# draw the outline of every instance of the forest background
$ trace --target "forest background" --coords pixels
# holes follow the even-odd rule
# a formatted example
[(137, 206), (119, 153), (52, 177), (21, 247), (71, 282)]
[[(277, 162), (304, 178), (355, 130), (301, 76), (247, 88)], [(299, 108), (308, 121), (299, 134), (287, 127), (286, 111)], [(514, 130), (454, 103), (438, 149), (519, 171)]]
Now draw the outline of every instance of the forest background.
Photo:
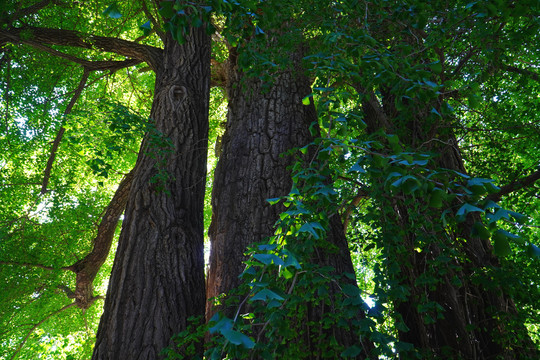
[(539, 60), (540, 4), (536, 1), (254, 1), (126, 1), (2, 1), (0, 24), (0, 204), (0, 359), (197, 358), (204, 354), (209, 358), (400, 358), (538, 359), (539, 323), (539, 165), (540, 111)]

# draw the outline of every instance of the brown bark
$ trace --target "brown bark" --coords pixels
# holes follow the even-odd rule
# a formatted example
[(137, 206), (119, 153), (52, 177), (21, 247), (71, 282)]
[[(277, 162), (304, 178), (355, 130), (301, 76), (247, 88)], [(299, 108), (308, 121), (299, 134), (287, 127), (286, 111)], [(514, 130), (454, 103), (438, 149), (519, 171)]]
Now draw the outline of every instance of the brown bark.
[(158, 66), (155, 95), (151, 115), (157, 131), (170, 140), (173, 148), (169, 150), (155, 147), (155, 133), (150, 132), (143, 142), (137, 163), (117, 252), (111, 276), (102, 318), (99, 326), (93, 359), (157, 359), (161, 350), (170, 344), (171, 336), (185, 329), (189, 316), (204, 315), (205, 297), (203, 246), (203, 202), (205, 186), (210, 70), (210, 39), (203, 28), (191, 29), (185, 45), (180, 45), (167, 34), (162, 65)]
[(109, 52), (146, 62), (156, 72), (162, 61), (163, 50), (158, 48), (121, 39), (84, 34), (73, 30), (41, 28), (27, 26), (23, 28), (0, 29), (0, 45), (9, 42), (27, 44), (31, 46), (44, 46), (44, 44), (74, 47), (89, 49), (98, 49), (101, 51)]
[(92, 251), (79, 261), (68, 268), (76, 273), (76, 282), (74, 294), (75, 301), (80, 309), (88, 309), (97, 297), (93, 295), (93, 282), (98, 272), (105, 261), (109, 253), (120, 216), (124, 211), (133, 179), (133, 170), (124, 177), (111, 201), (106, 209), (98, 228), (98, 232), (95, 238)]
[[(272, 74), (272, 84), (266, 84), (258, 78), (247, 76), (236, 66), (236, 49), (232, 49), (228, 67), (228, 121), (222, 144), (222, 153), (215, 171), (212, 199), (213, 215), (209, 233), (211, 243), (210, 264), (207, 281), (207, 299), (228, 293), (240, 284), (239, 276), (244, 269), (245, 252), (248, 246), (274, 234), (274, 225), (285, 208), (281, 205), (271, 205), (265, 200), (289, 194), (292, 184), (291, 173), (288, 167), (296, 161), (293, 156), (281, 156), (288, 150), (310, 144), (313, 139), (309, 130), (310, 125), (318, 120), (313, 104), (306, 106), (302, 104), (303, 97), (311, 93), (310, 82), (303, 74), (300, 55), (295, 53), (289, 69)], [(327, 234), (327, 241), (337, 247), (337, 251), (331, 252), (326, 249), (318, 249), (309, 260), (322, 266), (332, 266), (337, 274), (354, 273), (347, 242), (340, 219), (336, 212), (330, 219), (331, 226)], [(359, 344), (358, 335), (342, 329), (331, 329), (326, 335), (335, 337), (340, 344), (346, 345)], [(297, 319), (305, 325), (318, 322), (326, 312), (341, 311), (313, 304), (306, 319)], [(307, 347), (306, 354), (317, 347), (307, 332), (302, 341)], [(209, 301), (206, 310), (208, 320), (216, 310)], [(222, 309), (226, 313), (232, 317), (233, 309)], [(336, 288), (329, 291), (340, 291)]]

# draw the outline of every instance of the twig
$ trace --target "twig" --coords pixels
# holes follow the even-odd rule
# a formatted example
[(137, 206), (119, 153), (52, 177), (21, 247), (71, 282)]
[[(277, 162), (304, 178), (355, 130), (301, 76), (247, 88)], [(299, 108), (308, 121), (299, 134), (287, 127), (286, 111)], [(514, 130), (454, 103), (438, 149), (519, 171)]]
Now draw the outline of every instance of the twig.
[[(52, 168), (60, 142), (61, 142), (65, 129), (62, 125), (59, 130), (53, 143), (47, 164), (44, 172), (44, 176), (41, 190), (40, 194), (45, 194), (47, 191), (47, 186), (49, 181)], [(89, 76), (89, 70), (85, 67), (82, 77), (78, 86), (67, 107), (64, 112), (64, 117), (68, 115), (71, 111), (74, 105), (80, 96), (85, 86)]]
[(60, 313), (76, 305), (75, 301), (65, 306), (60, 309), (53, 312), (48, 315), (39, 322), (32, 327), (25, 337), (11, 357), (10, 360), (13, 360), (18, 354), (28, 339), (35, 329), (36, 329), (46, 321), (51, 318), (51, 317)]

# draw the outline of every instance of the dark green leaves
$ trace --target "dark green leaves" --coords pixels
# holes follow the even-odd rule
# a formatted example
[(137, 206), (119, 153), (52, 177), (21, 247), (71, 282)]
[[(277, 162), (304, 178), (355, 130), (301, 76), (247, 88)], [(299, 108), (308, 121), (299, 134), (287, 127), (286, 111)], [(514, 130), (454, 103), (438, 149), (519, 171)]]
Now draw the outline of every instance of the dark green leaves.
[(139, 26), (139, 29), (143, 31), (144, 36), (148, 36), (151, 32), (151, 23), (149, 19), (148, 21), (143, 24)]
[(226, 317), (221, 317), (221, 319), (217, 313), (210, 321), (211, 323), (214, 322), (216, 323), (209, 329), (210, 333), (214, 333), (218, 332), (222, 334), (227, 340), (233, 344), (237, 345), (241, 345), (249, 349), (254, 348), (255, 344), (252, 339), (238, 331), (234, 330), (233, 327), (234, 324), (232, 320)]
[(511, 250), (509, 242), (509, 238), (506, 233), (502, 230), (498, 230), (493, 234), (492, 238), (494, 249), (495, 254), (502, 257), (506, 256), (511, 254)]
[(107, 8), (102, 14), (106, 16), (108, 16), (114, 19), (118, 19), (123, 16), (122, 15), (120, 11), (116, 2), (115, 2), (110, 5)]

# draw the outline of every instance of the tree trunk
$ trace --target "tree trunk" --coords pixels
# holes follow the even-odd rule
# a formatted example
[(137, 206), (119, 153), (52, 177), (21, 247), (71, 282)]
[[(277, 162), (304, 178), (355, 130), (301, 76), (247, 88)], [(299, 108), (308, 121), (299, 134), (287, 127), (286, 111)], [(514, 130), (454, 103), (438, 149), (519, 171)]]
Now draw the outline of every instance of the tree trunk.
[[(399, 264), (399, 272), (390, 273), (390, 281), (408, 290), (407, 298), (395, 301), (395, 310), (400, 314), (407, 329), (402, 328), (399, 332), (399, 340), (413, 344), (423, 358), (468, 359), (537, 359), (538, 355), (525, 327), (517, 318), (517, 310), (511, 297), (505, 294), (504, 285), (496, 282), (491, 277), (500, 267), (499, 261), (494, 255), (489, 241), (471, 235), (474, 222), (481, 218), (469, 214), (465, 222), (459, 224), (454, 231), (435, 225), (440, 223), (441, 214), (431, 207), (419, 213), (420, 206), (412, 210), (403, 200), (391, 199), (392, 211), (386, 213), (386, 224), (382, 223), (383, 230), (390, 241), (384, 244), (388, 263)], [(382, 106), (372, 99), (363, 102), (368, 132), (373, 133), (383, 126), (390, 133), (398, 134), (407, 146), (418, 151), (429, 151), (439, 154), (436, 166), (462, 173), (466, 171), (455, 136), (450, 126), (440, 121), (429, 120), (429, 106), (422, 105), (406, 116), (400, 115), (393, 106), (393, 97), (386, 92)], [(435, 303), (441, 306), (439, 310), (425, 308), (428, 303)], [(425, 283), (426, 278), (433, 280), (431, 284)], [(422, 147), (428, 143), (432, 144), (430, 148)], [(426, 228), (424, 224), (433, 224)], [(428, 314), (432, 319), (426, 320)], [(428, 141), (435, 138), (439, 141)]]
[[(312, 92), (303, 78), (295, 78), (293, 71), (286, 71), (274, 77), (272, 85), (265, 89), (263, 81), (258, 78), (245, 76), (236, 63), (236, 50), (232, 48), (229, 62), (227, 91), (228, 99), (228, 115), (227, 128), (222, 140), (222, 153), (215, 170), (212, 200), (213, 213), (209, 233), (211, 243), (210, 264), (207, 282), (207, 298), (211, 298), (223, 293), (227, 293), (241, 283), (238, 276), (243, 270), (244, 253), (249, 245), (263, 240), (274, 233), (274, 225), (284, 207), (280, 205), (271, 206), (266, 199), (279, 197), (288, 194), (292, 185), (291, 172), (286, 168), (294, 162), (293, 156), (279, 156), (288, 150), (311, 142), (309, 124), (317, 119), (313, 106), (302, 106), (302, 97)], [(207, 316), (213, 314), (211, 302), (207, 302)]]
[(98, 333), (93, 359), (157, 359), (161, 350), (170, 344), (170, 337), (186, 328), (188, 317), (204, 315), (205, 296), (203, 246), (203, 201), (205, 188), (210, 70), (210, 39), (202, 28), (192, 29), (184, 45), (180, 45), (167, 34), (162, 65), (157, 71), (154, 101), (151, 116), (155, 128), (151, 126), (143, 142), (136, 167), (136, 171), (127, 206), (122, 230)]
[[(317, 115), (313, 103), (307, 106), (302, 104), (303, 97), (311, 93), (310, 82), (304, 74), (299, 53), (293, 54), (289, 68), (272, 75), (272, 84), (266, 84), (261, 80), (244, 74), (236, 65), (236, 52), (233, 48), (229, 62), (227, 91), (229, 104), (227, 126), (222, 145), (222, 153), (215, 171), (212, 201), (213, 215), (209, 233), (211, 243), (210, 266), (207, 281), (207, 299), (228, 293), (240, 284), (239, 276), (244, 269), (245, 252), (248, 246), (261, 241), (274, 234), (274, 227), (280, 213), (285, 210), (284, 205), (271, 205), (265, 200), (286, 195), (290, 192), (292, 184), (291, 171), (287, 168), (296, 162), (293, 155), (281, 156), (288, 150), (305, 146), (313, 141), (309, 128), (311, 124), (317, 123)], [(330, 228), (327, 232), (327, 240), (339, 250), (331, 252), (327, 249), (318, 249), (308, 260), (320, 266), (332, 266), (337, 274), (355, 274), (341, 220), (337, 213), (330, 217)], [(318, 335), (320, 339), (334, 336), (338, 343), (345, 346), (361, 343), (353, 331), (334, 328), (322, 334), (310, 335), (309, 329), (303, 332), (303, 338), (296, 341), (306, 346), (304, 355), (308, 358), (317, 358), (316, 349), (322, 344), (314, 342), (314, 337)], [(327, 308), (323, 305), (309, 304), (307, 317), (297, 319), (307, 328), (311, 324), (318, 324), (324, 314), (341, 310)], [(206, 310), (208, 320), (216, 310), (209, 300)], [(233, 309), (220, 308), (231, 317)], [(330, 292), (340, 292), (339, 288), (331, 286)], [(350, 283), (356, 285), (355, 281), (349, 279)]]

